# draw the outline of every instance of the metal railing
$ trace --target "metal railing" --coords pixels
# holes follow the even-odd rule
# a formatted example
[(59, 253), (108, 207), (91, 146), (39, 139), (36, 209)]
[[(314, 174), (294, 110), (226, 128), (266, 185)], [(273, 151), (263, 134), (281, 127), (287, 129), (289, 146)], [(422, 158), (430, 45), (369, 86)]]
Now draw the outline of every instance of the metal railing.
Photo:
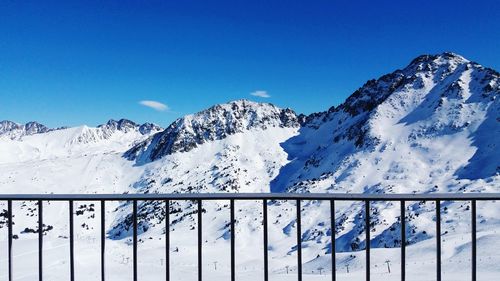
[[(106, 244), (105, 221), (105, 201), (132, 201), (133, 239), (133, 280), (138, 281), (137, 252), (138, 237), (137, 224), (138, 201), (164, 201), (168, 209), (171, 200), (191, 200), (197, 202), (197, 220), (198, 225), (197, 238), (198, 253), (197, 258), (198, 272), (198, 280), (202, 281), (202, 205), (203, 201), (218, 200), (229, 200), (230, 204), (231, 272), (231, 281), (236, 281), (235, 268), (235, 225), (234, 202), (241, 200), (257, 200), (262, 201), (263, 211), (263, 236), (264, 280), (269, 281), (268, 234), (268, 200), (289, 200), (296, 201), (297, 238), (297, 261), (298, 281), (302, 281), (301, 200), (318, 200), (330, 202), (330, 215), (332, 239), (331, 248), (332, 281), (336, 281), (335, 220), (335, 201), (359, 201), (364, 202), (365, 223), (366, 281), (370, 281), (370, 202), (377, 201), (393, 201), (400, 202), (401, 212), (401, 280), (405, 281), (406, 275), (406, 221), (405, 216), (406, 202), (413, 201), (434, 201), (436, 205), (436, 279), (441, 281), (441, 201), (471, 201), (471, 209), (472, 273), (471, 280), (477, 281), (476, 206), (477, 201), (493, 201), (500, 200), (500, 193), (430, 194), (330, 194), (264, 193), (218, 193), (214, 194), (80, 194), (76, 195), (56, 194), (50, 194), (0, 195), (0, 201), (7, 201), (8, 251), (8, 280), (13, 281), (13, 262), (12, 251), (13, 227), (12, 201), (38, 201), (38, 268), (39, 280), (43, 281), (43, 201), (65, 201), (69, 203), (70, 280), (75, 281), (74, 228), (74, 201), (99, 201), (101, 205), (100, 231), (101, 241), (100, 247), (101, 269), (101, 280), (105, 281), (105, 248)], [(165, 219), (166, 263), (166, 280), (170, 281), (170, 215), (167, 210)]]

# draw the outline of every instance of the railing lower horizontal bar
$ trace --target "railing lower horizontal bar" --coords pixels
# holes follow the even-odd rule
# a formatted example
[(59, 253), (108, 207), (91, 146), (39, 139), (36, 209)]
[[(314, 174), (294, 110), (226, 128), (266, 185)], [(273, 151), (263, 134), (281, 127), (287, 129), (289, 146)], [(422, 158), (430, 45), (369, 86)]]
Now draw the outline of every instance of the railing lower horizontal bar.
[(33, 200), (54, 201), (67, 201), (71, 200), (78, 201), (98, 201), (102, 200), (111, 201), (125, 201), (140, 200), (144, 201), (159, 200), (228, 200), (232, 199), (239, 200), (326, 200), (351, 201), (398, 201), (402, 200), (409, 201), (423, 201), (448, 200), (452, 201), (487, 200), (500, 200), (500, 193), (454, 193), (450, 194), (442, 193), (420, 194), (353, 194), (331, 193), (327, 194), (321, 193), (198, 193), (194, 194), (0, 194), (0, 200), (27, 201)]

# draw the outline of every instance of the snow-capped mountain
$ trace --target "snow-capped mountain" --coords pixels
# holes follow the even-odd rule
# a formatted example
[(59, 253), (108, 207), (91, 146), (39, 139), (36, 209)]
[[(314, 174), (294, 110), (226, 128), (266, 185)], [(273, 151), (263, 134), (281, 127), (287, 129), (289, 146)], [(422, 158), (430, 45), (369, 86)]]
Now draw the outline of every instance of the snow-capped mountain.
[[(368, 82), (348, 98), (346, 102), (325, 112), (309, 116), (297, 135), (282, 144), (290, 160), (271, 184), (271, 190), (277, 192), (419, 193), (440, 192), (500, 192), (500, 151), (498, 147), (500, 136), (499, 112), (500, 82), (498, 73), (453, 53), (432, 56), (428, 55), (418, 57), (403, 69)], [(375, 202), (372, 206), (373, 238), (372, 242), (374, 247), (390, 247), (399, 245), (399, 220), (397, 214), (398, 207), (389, 202)], [(355, 203), (344, 210), (337, 222), (340, 245), (338, 250), (352, 250), (363, 246), (363, 210), (361, 205)], [(409, 243), (413, 243), (427, 239), (434, 230), (431, 224), (422, 224), (420, 220), (433, 221), (433, 206), (417, 202), (408, 206)], [(467, 204), (450, 203), (445, 208), (457, 216), (469, 208)], [(452, 232), (456, 228), (468, 229), (458, 221), (450, 220), (444, 231)], [(320, 228), (318, 236), (325, 235), (328, 229)]]
[[(298, 132), (301, 118), (289, 109), (282, 109), (270, 104), (252, 102), (244, 99), (223, 104), (217, 105), (201, 112), (178, 119), (162, 132), (158, 133), (126, 152), (123, 156), (144, 167), (144, 172), (139, 180), (133, 184), (135, 192), (148, 193), (236, 192), (268, 192), (269, 182), (279, 174), (279, 169), (289, 161), (280, 144)], [(141, 205), (142, 228), (148, 229), (162, 221), (164, 217), (158, 217), (157, 210), (161, 210), (162, 202), (149, 202)], [(123, 220), (118, 219), (109, 234), (115, 240), (129, 235), (131, 217), (125, 210)], [(186, 216), (193, 207), (192, 202), (172, 202), (173, 221), (189, 220)], [(129, 206), (125, 205), (121, 207), (127, 210)], [(217, 205), (212, 208), (222, 208)], [(178, 213), (173, 210), (183, 210)]]
[[(426, 55), (418, 57), (403, 69), (368, 82), (353, 94), (342, 104), (325, 112), (309, 116), (299, 135), (287, 141), (283, 146), (293, 161), (286, 166), (272, 185), (273, 191), (294, 191), (322, 192), (326, 190), (346, 192), (373, 192), (377, 190), (384, 192), (426, 192), (429, 185), (437, 191), (449, 192), (449, 187), (463, 185), (467, 179), (483, 179), (497, 175), (500, 171), (498, 140), (500, 135), (499, 116), (499, 73), (452, 53), (435, 56)], [(458, 147), (462, 153), (455, 153)]]
[(144, 138), (154, 134), (162, 130), (161, 127), (151, 123), (137, 124), (134, 122), (126, 119), (114, 120), (112, 119), (107, 122), (94, 128), (93, 127), (81, 126), (80, 134), (73, 138), (72, 142), (83, 144), (88, 143), (97, 143), (101, 141), (122, 139), (122, 136), (126, 136), (124, 143), (132, 144)]
[(24, 136), (37, 134), (44, 133), (54, 130), (49, 128), (44, 125), (37, 122), (29, 122), (25, 124), (20, 124), (7, 120), (3, 120), (5, 121), (0, 121), (0, 138), (18, 139)]
[(175, 121), (162, 132), (137, 145), (126, 153), (124, 156), (131, 160), (137, 159), (141, 162), (153, 161), (159, 159), (164, 156), (179, 152), (187, 152), (204, 143), (223, 139), (231, 135), (252, 129), (283, 128), (296, 128), (300, 126), (299, 118), (291, 109), (280, 109), (271, 104), (260, 104), (246, 100), (239, 100), (223, 104), (219, 104), (208, 109), (192, 115), (188, 115)]
[[(14, 133), (21, 126), (14, 123), (1, 122), (0, 134), (12, 134), (0, 140), (0, 188), (6, 193), (72, 193), (97, 193), (277, 192), (402, 193), (460, 192), (500, 192), (500, 151), (498, 147), (500, 136), (500, 74), (451, 52), (438, 55), (424, 55), (415, 59), (406, 67), (368, 82), (355, 92), (341, 105), (308, 116), (298, 115), (290, 109), (281, 109), (273, 105), (242, 100), (221, 104), (177, 120), (164, 130), (152, 124), (139, 125), (128, 120), (110, 121), (95, 128), (85, 126), (20, 134)], [(303, 202), (303, 254), (308, 266), (329, 266), (321, 263), (330, 250), (332, 233), (337, 234), (337, 251), (357, 251), (365, 246), (363, 204), (355, 202), (338, 202), (336, 231), (329, 229), (329, 205), (321, 202)], [(296, 252), (294, 202), (274, 202), (269, 202), (271, 256), (287, 262)], [(371, 206), (372, 246), (381, 248), (401, 245), (399, 207), (390, 202), (373, 202)], [(443, 202), (443, 237), (455, 243), (447, 254), (450, 258), (460, 256), (463, 249), (470, 246), (463, 238), (469, 230), (468, 221), (463, 219), (470, 211), (469, 203)], [(435, 235), (433, 202), (408, 202), (407, 207), (407, 236), (409, 244), (424, 244)], [(243, 246), (250, 254), (241, 260), (251, 263), (254, 245), (260, 245), (261, 205), (251, 202), (237, 202), (237, 236), (244, 240)], [(163, 235), (165, 210), (163, 202), (140, 203), (139, 211), (141, 243), (160, 240)], [(228, 202), (212, 202), (204, 205), (204, 215), (211, 224), (207, 231), (205, 245), (225, 245), (228, 239)], [(173, 240), (172, 247), (185, 248), (192, 242), (187, 238), (194, 230), (196, 210), (191, 202), (172, 202), (170, 209), (172, 229), (184, 235)], [(131, 232), (130, 204), (125, 202), (107, 210), (108, 237), (114, 240), (129, 239)], [(478, 204), (479, 236), (487, 240), (499, 237), (489, 229), (500, 226), (494, 203)], [(85, 205), (86, 222), (83, 231), (96, 231), (95, 209)], [(340, 263), (356, 264), (352, 257), (346, 256)], [(53, 235), (63, 235), (65, 229), (52, 229)], [(28, 204), (19, 208), (27, 211), (34, 208)], [(33, 226), (36, 222), (28, 219), (25, 224)]]
[(117, 121), (112, 119), (111, 119), (105, 124), (99, 125), (98, 128), (100, 128), (104, 131), (108, 133), (108, 136), (114, 132), (119, 131), (126, 133), (133, 131), (137, 131), (143, 135), (153, 134), (162, 130), (162, 128), (155, 124), (147, 122), (142, 124), (136, 124), (135, 122), (125, 119), (121, 119)]

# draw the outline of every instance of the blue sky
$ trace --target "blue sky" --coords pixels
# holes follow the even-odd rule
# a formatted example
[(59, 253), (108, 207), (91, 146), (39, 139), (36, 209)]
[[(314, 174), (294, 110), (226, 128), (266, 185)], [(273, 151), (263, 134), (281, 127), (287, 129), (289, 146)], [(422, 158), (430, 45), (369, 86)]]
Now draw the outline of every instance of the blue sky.
[[(273, 103), (282, 107), (290, 107), (301, 113), (321, 111), (340, 103), (367, 80), (403, 67), (420, 54), (453, 51), (489, 67), (500, 70), (500, 0), (453, 1), (422, 0), (418, 1), (258, 1), (141, 1), (15, 1), (0, 1), (0, 118), (21, 122), (36, 120), (53, 127), (80, 124), (97, 125), (111, 118), (127, 118), (140, 122), (151, 121), (165, 126), (178, 117), (201, 110), (214, 104), (242, 98)], [(168, 105), (163, 111), (141, 105), (139, 101), (152, 101)], [(268, 97), (251, 96), (258, 91), (259, 95)]]

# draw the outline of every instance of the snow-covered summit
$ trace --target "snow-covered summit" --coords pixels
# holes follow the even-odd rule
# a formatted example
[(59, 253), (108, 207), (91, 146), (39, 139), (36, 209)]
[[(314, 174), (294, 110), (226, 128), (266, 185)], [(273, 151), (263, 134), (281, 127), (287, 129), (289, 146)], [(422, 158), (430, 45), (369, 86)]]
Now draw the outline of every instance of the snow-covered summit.
[[(309, 116), (297, 136), (291, 138), (282, 144), (291, 161), (281, 169), (280, 174), (271, 182), (271, 190), (277, 192), (316, 192), (365, 193), (500, 192), (500, 151), (498, 147), (500, 136), (500, 76), (497, 72), (452, 53), (444, 53), (439, 55), (426, 55), (416, 58), (406, 67), (368, 82), (356, 91), (342, 104), (327, 111)], [(391, 212), (395, 207), (387, 202), (377, 202), (372, 205), (373, 239), (375, 247), (390, 247), (398, 245), (397, 235), (399, 223), (394, 216), (385, 216), (384, 212)], [(362, 222), (353, 226), (341, 221), (338, 227), (343, 230), (340, 239), (345, 243), (342, 250), (362, 246)], [(412, 243), (427, 239), (433, 228), (418, 222), (410, 216), (408, 225), (412, 230), (408, 237)], [(413, 214), (432, 220), (432, 207), (413, 204), (409, 207)], [(363, 216), (363, 209), (354, 204), (344, 214), (344, 220), (355, 220)], [(451, 204), (447, 208), (457, 213), (461, 212), (464, 206)], [(458, 228), (456, 221), (449, 224), (444, 228)]]
[(160, 131), (162, 128), (156, 124), (147, 122), (142, 124), (138, 124), (130, 120), (126, 119), (121, 119), (117, 121), (113, 119), (111, 119), (104, 124), (98, 126), (98, 128), (102, 129), (103, 131), (111, 133), (117, 131), (121, 131), (125, 133), (132, 131), (137, 131), (143, 135), (150, 134), (150, 133)]
[(206, 142), (223, 139), (230, 135), (252, 129), (260, 129), (264, 130), (270, 127), (300, 127), (299, 117), (290, 109), (282, 109), (268, 103), (258, 103), (242, 99), (223, 104), (219, 104), (202, 111), (195, 114), (185, 116), (176, 120), (162, 132), (157, 134), (129, 150), (125, 155), (129, 160), (140, 159), (144, 162), (153, 161), (170, 154), (177, 152), (186, 152)]
[(23, 124), (19, 124), (15, 122), (7, 120), (3, 120), (5, 121), (0, 121), (0, 138), (18, 139), (24, 136), (37, 134), (44, 133), (54, 130), (49, 128), (44, 125), (34, 121)]
[[(409, 183), (398, 181), (397, 186), (404, 184), (407, 188), (398, 190), (412, 192), (416, 185), (435, 186), (436, 180), (443, 181), (458, 177), (481, 178), (496, 175), (499, 171), (497, 141), (500, 135), (499, 115), (500, 74), (453, 53), (444, 53), (439, 55), (423, 55), (415, 59), (406, 67), (368, 82), (352, 94), (343, 104), (322, 113), (317, 113), (308, 117), (298, 136), (291, 139), (283, 145), (293, 160), (273, 183), (274, 190), (283, 190), (292, 187), (304, 186), (310, 191), (315, 182), (323, 182), (319, 191), (338, 188), (343, 191), (364, 192), (367, 188), (380, 184), (389, 186), (390, 179), (405, 177)], [(448, 155), (437, 149), (461, 144), (462, 154), (452, 153)], [(420, 172), (421, 179), (414, 178), (410, 169), (424, 165), (433, 176)], [(376, 176), (365, 180), (358, 176), (372, 170), (374, 164), (378, 166)], [(446, 165), (446, 180), (437, 176), (437, 171), (444, 171), (442, 165)], [(396, 159), (409, 153), (414, 159)], [(384, 168), (381, 161), (385, 158), (390, 162)], [(385, 192), (398, 189), (392, 188)]]

